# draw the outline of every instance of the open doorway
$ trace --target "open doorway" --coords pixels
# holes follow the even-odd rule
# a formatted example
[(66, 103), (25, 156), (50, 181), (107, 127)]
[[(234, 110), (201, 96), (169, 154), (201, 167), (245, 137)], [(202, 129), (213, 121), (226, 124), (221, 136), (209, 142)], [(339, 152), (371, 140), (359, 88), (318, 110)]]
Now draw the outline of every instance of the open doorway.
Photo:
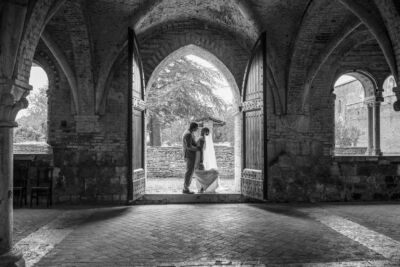
[[(184, 181), (185, 163), (182, 153), (182, 135), (192, 121), (198, 122), (200, 126), (211, 128), (212, 135), (214, 142), (217, 162), (220, 175), (220, 186), (218, 193), (240, 193), (241, 151), (241, 117), (239, 111), (239, 89), (233, 76), (226, 66), (211, 53), (195, 45), (189, 45), (179, 49), (171, 54), (161, 62), (153, 72), (146, 87), (146, 101), (147, 105), (146, 124), (146, 168), (147, 172), (146, 193), (153, 194), (181, 193)], [(196, 191), (195, 181), (192, 181), (191, 190)]]

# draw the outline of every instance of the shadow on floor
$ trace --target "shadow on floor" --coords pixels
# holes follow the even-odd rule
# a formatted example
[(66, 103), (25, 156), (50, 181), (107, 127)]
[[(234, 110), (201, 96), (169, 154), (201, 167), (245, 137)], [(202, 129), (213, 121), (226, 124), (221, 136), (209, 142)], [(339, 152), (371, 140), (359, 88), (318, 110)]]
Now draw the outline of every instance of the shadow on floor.
[(128, 213), (131, 212), (131, 207), (117, 207), (113, 208), (106, 208), (102, 209), (102, 208), (96, 210), (83, 224), (89, 224), (100, 221), (104, 221), (109, 219), (113, 219), (118, 217), (123, 216)]
[(305, 219), (311, 219), (306, 213), (299, 211), (294, 207), (288, 205), (274, 204), (256, 204), (250, 203), (249, 206), (262, 210), (272, 213), (290, 217), (293, 217)]

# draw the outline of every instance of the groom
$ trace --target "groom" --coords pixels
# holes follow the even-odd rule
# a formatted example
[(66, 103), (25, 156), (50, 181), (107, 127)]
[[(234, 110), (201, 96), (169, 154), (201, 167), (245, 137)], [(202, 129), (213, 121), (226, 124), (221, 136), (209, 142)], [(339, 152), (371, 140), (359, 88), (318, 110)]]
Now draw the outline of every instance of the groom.
[(188, 130), (184, 132), (183, 139), (183, 150), (184, 158), (186, 162), (186, 170), (183, 191), (181, 191), (185, 194), (192, 194), (194, 193), (189, 190), (189, 188), (192, 178), (194, 172), (196, 155), (196, 151), (202, 150), (198, 147), (196, 145), (194, 134), (198, 129), (198, 124), (194, 122), (193, 121), (190, 125)]

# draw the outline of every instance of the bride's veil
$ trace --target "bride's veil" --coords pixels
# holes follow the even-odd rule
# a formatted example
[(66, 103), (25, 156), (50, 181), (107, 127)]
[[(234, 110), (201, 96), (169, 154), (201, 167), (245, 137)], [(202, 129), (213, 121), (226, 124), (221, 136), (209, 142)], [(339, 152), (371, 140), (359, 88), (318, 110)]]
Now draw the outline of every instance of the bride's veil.
[(203, 161), (204, 166), (205, 170), (214, 169), (218, 169), (215, 152), (213, 140), (211, 134), (205, 136), (206, 145), (205, 145)]

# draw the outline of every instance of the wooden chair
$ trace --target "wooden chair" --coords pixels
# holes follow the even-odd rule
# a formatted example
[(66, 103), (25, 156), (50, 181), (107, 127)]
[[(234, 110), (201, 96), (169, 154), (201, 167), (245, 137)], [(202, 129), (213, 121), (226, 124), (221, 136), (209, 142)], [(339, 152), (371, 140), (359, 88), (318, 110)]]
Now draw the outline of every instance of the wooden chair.
[(15, 198), (20, 206), (24, 205), (22, 204), (27, 205), (27, 190), (28, 186), (29, 170), (29, 164), (14, 164), (14, 179), (13, 188), (14, 200)]
[(31, 186), (30, 203), (30, 207), (32, 207), (32, 200), (36, 198), (36, 205), (39, 205), (39, 198), (42, 197), (46, 197), (47, 201), (47, 207), (50, 207), (52, 204), (52, 196), (53, 174), (53, 168), (48, 166), (38, 166), (37, 169), (36, 181), (36, 185)]

